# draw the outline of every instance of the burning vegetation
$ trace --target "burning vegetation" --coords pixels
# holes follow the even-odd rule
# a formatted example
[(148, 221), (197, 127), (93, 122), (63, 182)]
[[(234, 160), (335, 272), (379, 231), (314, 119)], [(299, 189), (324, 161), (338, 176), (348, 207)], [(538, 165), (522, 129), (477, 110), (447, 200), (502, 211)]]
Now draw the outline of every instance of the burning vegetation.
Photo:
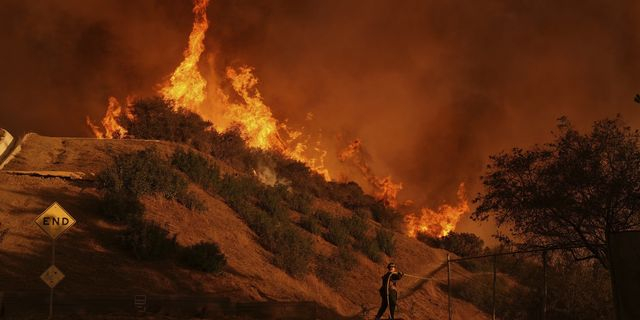
[[(289, 127), (287, 123), (276, 118), (258, 90), (259, 79), (253, 74), (253, 68), (247, 66), (227, 67), (223, 77), (212, 76), (208, 81), (199, 71), (198, 64), (205, 49), (204, 40), (209, 24), (206, 12), (209, 0), (195, 0), (193, 11), (195, 18), (183, 60), (165, 83), (160, 86), (158, 93), (173, 111), (181, 114), (185, 119), (197, 116), (205, 120), (199, 127), (210, 134), (196, 133), (197, 138), (180, 137), (177, 141), (210, 139), (226, 146), (221, 150), (230, 150), (229, 145), (240, 143), (258, 151), (279, 154), (290, 160), (302, 163), (326, 182), (333, 181), (330, 171), (324, 163), (328, 152), (321, 144), (320, 140), (307, 132)], [(444, 204), (436, 210), (424, 207), (416, 209), (406, 203), (398, 205), (398, 194), (403, 188), (403, 183), (393, 181), (391, 176), (377, 176), (370, 165), (361, 141), (357, 139), (337, 154), (339, 162), (356, 168), (358, 173), (364, 178), (375, 200), (395, 214), (404, 213), (406, 233), (415, 237), (419, 232), (435, 237), (445, 236), (454, 229), (461, 216), (470, 210), (465, 196), (463, 183), (459, 188), (457, 205)], [(132, 130), (139, 115), (149, 103), (142, 104), (142, 108), (134, 108), (135, 103), (129, 98), (124, 106), (114, 97), (110, 97), (106, 113), (99, 126), (87, 119), (87, 124), (98, 139), (126, 138), (149, 138), (150, 134), (144, 134), (139, 130)], [(256, 175), (273, 174), (276, 170), (262, 167), (247, 168)], [(157, 115), (151, 118), (147, 112), (144, 121), (158, 121)], [(153, 110), (165, 115), (167, 111), (160, 107)], [(277, 177), (272, 177), (274, 181), (285, 181)], [(225, 155), (212, 153), (216, 156), (225, 157)], [(143, 130), (154, 127), (146, 125)], [(371, 209), (374, 215), (378, 211)]]

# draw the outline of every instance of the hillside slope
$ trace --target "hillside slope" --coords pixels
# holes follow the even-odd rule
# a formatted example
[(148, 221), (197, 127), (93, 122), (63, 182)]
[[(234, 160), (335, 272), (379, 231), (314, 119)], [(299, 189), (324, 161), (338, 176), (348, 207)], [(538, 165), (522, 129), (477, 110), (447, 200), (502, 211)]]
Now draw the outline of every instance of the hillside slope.
[[(0, 172), (0, 229), (8, 228), (8, 232), (0, 246), (0, 279), (3, 292), (26, 291), (47, 294), (49, 289), (38, 277), (50, 264), (50, 241), (32, 220), (53, 202), (57, 201), (75, 217), (77, 224), (56, 242), (56, 264), (67, 276), (55, 290), (60, 294), (78, 295), (97, 294), (123, 295), (140, 294), (204, 294), (229, 298), (235, 301), (311, 301), (334, 310), (343, 316), (357, 316), (368, 310), (370, 318), (379, 305), (377, 290), (386, 263), (392, 259), (404, 271), (418, 275), (429, 275), (437, 270), (432, 281), (404, 278), (400, 288), (406, 293), (399, 303), (400, 315), (412, 319), (445, 319), (447, 314), (447, 297), (440, 287), (446, 280), (446, 273), (441, 270), (447, 251), (433, 248), (396, 232), (397, 252), (393, 258), (385, 257), (383, 263), (374, 263), (358, 252), (356, 268), (345, 270), (347, 276), (339, 289), (333, 289), (311, 274), (297, 280), (270, 263), (270, 253), (259, 245), (253, 232), (244, 222), (219, 196), (210, 194), (195, 185), (188, 186), (205, 202), (206, 212), (191, 211), (175, 202), (159, 197), (146, 196), (143, 200), (146, 207), (145, 219), (155, 221), (175, 235), (179, 244), (188, 245), (204, 241), (216, 241), (227, 258), (228, 264), (221, 276), (188, 270), (169, 261), (138, 261), (118, 246), (118, 237), (123, 227), (106, 221), (99, 213), (98, 202), (100, 194), (91, 181), (93, 175), (109, 165), (113, 155), (154, 147), (163, 155), (168, 156), (179, 146), (170, 142), (134, 140), (106, 140), (46, 137), (30, 133), (22, 142), (20, 151)], [(486, 315), (468, 303), (454, 299), (454, 311), (456, 319), (486, 319)], [(348, 215), (352, 213), (338, 204), (316, 199), (313, 205), (339, 215)], [(336, 248), (320, 237), (312, 235), (316, 252), (331, 253)], [(235, 172), (220, 161), (216, 161), (223, 172)], [(456, 274), (467, 274), (466, 270), (456, 266)]]

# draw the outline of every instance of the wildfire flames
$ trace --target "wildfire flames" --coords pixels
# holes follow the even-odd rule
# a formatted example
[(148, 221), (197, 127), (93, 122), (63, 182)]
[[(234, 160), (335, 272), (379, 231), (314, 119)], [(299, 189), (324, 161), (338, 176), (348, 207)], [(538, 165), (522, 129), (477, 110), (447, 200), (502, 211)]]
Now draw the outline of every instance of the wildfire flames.
[[(165, 99), (173, 101), (174, 108), (184, 108), (201, 115), (204, 119), (212, 122), (217, 131), (222, 132), (233, 127), (239, 128), (242, 136), (249, 147), (277, 151), (290, 158), (304, 163), (327, 180), (331, 179), (329, 171), (323, 163), (328, 152), (320, 146), (320, 141), (311, 142), (311, 137), (289, 127), (283, 122), (275, 118), (270, 107), (266, 105), (257, 87), (259, 81), (251, 67), (227, 67), (224, 80), (230, 84), (230, 89), (226, 91), (219, 85), (216, 77), (212, 76), (209, 82), (203, 77), (197, 66), (205, 49), (204, 40), (209, 24), (206, 13), (209, 0), (195, 0), (193, 10), (195, 17), (187, 48), (184, 52), (184, 59), (161, 88), (159, 92)], [(458, 194), (460, 203), (456, 206), (443, 205), (436, 211), (422, 207), (419, 214), (411, 214), (405, 217), (409, 236), (415, 236), (417, 232), (426, 232), (434, 236), (444, 236), (454, 229), (457, 222), (461, 215), (470, 209), (464, 197), (464, 186), (461, 184)], [(355, 165), (371, 187), (376, 198), (395, 208), (398, 204), (397, 195), (403, 188), (402, 183), (392, 181), (390, 176), (382, 178), (376, 176), (364, 157), (361, 140), (356, 140), (337, 155), (341, 162)], [(110, 97), (105, 117), (101, 121), (102, 129), (87, 119), (87, 124), (98, 139), (124, 138), (128, 131), (117, 122), (123, 116), (133, 119), (128, 107), (129, 103), (123, 108), (116, 98)], [(311, 119), (313, 115), (307, 113), (307, 119)]]
[(96, 125), (92, 123), (89, 117), (86, 118), (86, 122), (96, 137), (100, 139), (105, 139), (122, 138), (127, 134), (127, 130), (118, 123), (118, 119), (123, 115), (130, 119), (133, 119), (133, 115), (129, 111), (128, 107), (123, 108), (115, 97), (110, 97), (106, 113), (101, 123), (104, 130), (102, 130)]
[(339, 153), (338, 157), (341, 162), (350, 162), (358, 168), (369, 184), (373, 187), (376, 198), (383, 201), (388, 205), (395, 208), (397, 207), (397, 194), (403, 187), (402, 183), (396, 183), (392, 181), (390, 176), (380, 178), (375, 175), (365, 159), (361, 140), (356, 139), (341, 152)]
[(440, 206), (436, 211), (428, 208), (421, 208), (419, 214), (409, 214), (405, 216), (405, 221), (408, 235), (414, 237), (419, 233), (425, 233), (432, 236), (439, 237), (445, 236), (453, 230), (462, 215), (469, 212), (470, 209), (465, 194), (465, 188), (463, 182), (459, 186), (457, 194), (459, 203), (455, 207), (447, 204)]
[(187, 107), (194, 107), (200, 105), (205, 99), (205, 88), (207, 83), (198, 70), (198, 63), (205, 48), (204, 43), (205, 33), (208, 28), (208, 21), (206, 11), (209, 0), (196, 0), (194, 3), (194, 9), (195, 19), (192, 31), (189, 37), (189, 44), (184, 53), (185, 58), (171, 76), (169, 85), (163, 87), (160, 91), (163, 97), (176, 102), (176, 105)]

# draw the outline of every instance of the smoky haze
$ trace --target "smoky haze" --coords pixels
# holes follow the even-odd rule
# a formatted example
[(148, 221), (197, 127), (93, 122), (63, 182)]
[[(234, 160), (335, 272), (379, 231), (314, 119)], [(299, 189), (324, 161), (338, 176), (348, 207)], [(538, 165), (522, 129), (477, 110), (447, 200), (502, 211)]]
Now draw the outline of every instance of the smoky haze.
[[(640, 105), (633, 103), (634, 94), (640, 90), (640, 38), (638, 16), (640, 5), (633, 1), (610, 2), (589, 0), (505, 1), (286, 1), (212, 0), (208, 11), (210, 23), (206, 41), (207, 50), (200, 64), (204, 74), (222, 71), (225, 66), (251, 65), (260, 79), (259, 89), (276, 116), (313, 134), (321, 133), (330, 169), (339, 167), (336, 152), (357, 137), (363, 141), (373, 169), (381, 176), (390, 175), (405, 185), (399, 197), (432, 206), (455, 201), (458, 183), (465, 182), (471, 196), (480, 190), (479, 178), (491, 153), (549, 140), (557, 118), (566, 114), (580, 129), (587, 129), (592, 121), (620, 113), (631, 126), (640, 128)], [(122, 99), (129, 94), (151, 95), (180, 62), (193, 19), (190, 1), (22, 1), (10, 0), (0, 3), (0, 32), (4, 45), (1, 51), (0, 125), (16, 132), (34, 131), (50, 135), (89, 136), (84, 117), (101, 118), (110, 94)], [(459, 229), (488, 233), (467, 220), (463, 220)]]

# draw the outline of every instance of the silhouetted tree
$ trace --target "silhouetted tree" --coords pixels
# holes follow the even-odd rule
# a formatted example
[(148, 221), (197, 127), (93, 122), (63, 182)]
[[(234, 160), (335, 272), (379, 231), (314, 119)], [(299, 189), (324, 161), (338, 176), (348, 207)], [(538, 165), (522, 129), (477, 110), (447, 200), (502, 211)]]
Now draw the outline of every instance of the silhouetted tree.
[(595, 122), (590, 133), (583, 134), (574, 129), (566, 118), (559, 119), (558, 131), (553, 142), (535, 146), (528, 150), (516, 148), (491, 157), (486, 174), (482, 179), (485, 189), (474, 201), (479, 204), (473, 215), (475, 220), (484, 220), (493, 215), (499, 226), (504, 225), (510, 228), (511, 237), (532, 246), (585, 246), (585, 250), (576, 253), (575, 259), (596, 258), (605, 268), (609, 266), (606, 247), (610, 233), (635, 229), (640, 226), (640, 163), (639, 132), (628, 127), (619, 116), (615, 119), (607, 119)]

